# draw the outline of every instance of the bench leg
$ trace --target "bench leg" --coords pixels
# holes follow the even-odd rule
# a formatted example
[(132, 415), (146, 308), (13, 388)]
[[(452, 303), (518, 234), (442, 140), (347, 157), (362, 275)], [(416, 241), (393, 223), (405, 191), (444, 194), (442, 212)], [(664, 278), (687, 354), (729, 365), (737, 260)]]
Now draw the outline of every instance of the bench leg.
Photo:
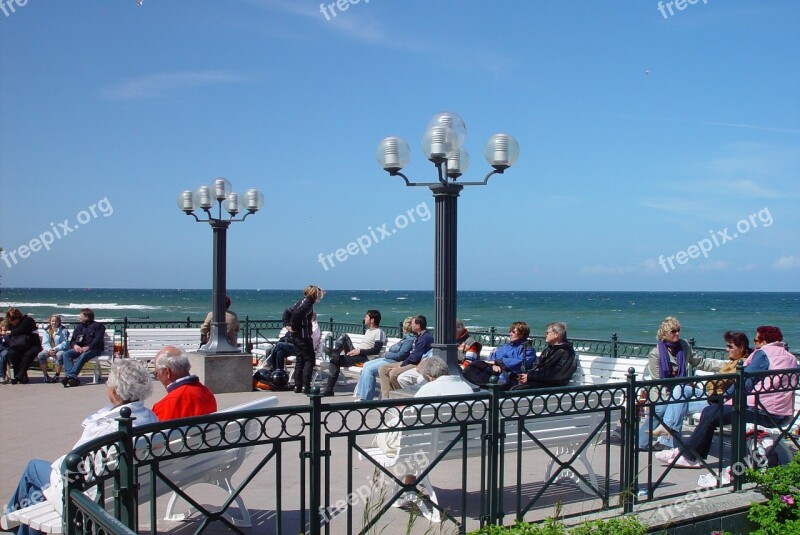
[[(252, 526), (250, 515), (240, 495), (237, 495), (234, 502), (239, 511), (239, 516), (233, 514), (228, 509), (224, 514), (235, 526), (248, 528)], [(173, 492), (168, 503), (166, 514), (164, 520), (171, 521), (183, 521), (189, 518), (195, 511), (193, 507), (188, 507), (185, 513), (175, 513), (174, 509), (178, 499), (180, 497), (177, 493)], [(216, 486), (226, 491), (230, 496), (235, 492), (229, 480), (226, 478), (222, 481), (210, 482), (208, 483)]]
[[(432, 522), (438, 523), (442, 522), (441, 513), (436, 507), (429, 508), (425, 502), (425, 500), (419, 500), (417, 504), (423, 516), (427, 519)], [(429, 498), (432, 503), (438, 505), (435, 489), (430, 482), (429, 477), (426, 476), (423, 480), (422, 484), (426, 490)]]
[[(586, 470), (588, 478), (592, 487), (587, 486), (585, 482), (576, 476), (572, 468), (567, 468), (560, 472), (553, 482), (554, 483), (566, 478), (575, 482), (584, 493), (589, 494), (596, 494), (598, 487), (597, 478), (593, 468), (587, 456), (585, 449), (576, 460), (581, 462)], [(562, 455), (571, 456), (574, 452), (574, 448), (569, 448), (559, 447), (555, 453), (559, 459)], [(545, 481), (549, 480), (551, 476), (556, 463), (554, 459), (551, 459), (548, 464), (545, 476)]]

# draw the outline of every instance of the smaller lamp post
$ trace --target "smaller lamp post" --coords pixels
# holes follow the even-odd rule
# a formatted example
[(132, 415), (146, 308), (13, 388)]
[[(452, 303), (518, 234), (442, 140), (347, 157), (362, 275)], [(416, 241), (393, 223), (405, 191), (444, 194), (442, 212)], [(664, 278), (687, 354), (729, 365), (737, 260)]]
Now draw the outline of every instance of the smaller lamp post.
[(469, 156), (462, 147), (466, 137), (466, 129), (463, 119), (456, 113), (444, 112), (436, 115), (430, 120), (421, 142), (421, 148), (427, 159), (433, 163), (438, 172), (438, 182), (411, 182), (401, 171), (407, 164), (410, 158), (410, 146), (400, 137), (388, 137), (382, 140), (377, 148), (376, 155), (379, 165), (392, 176), (400, 176), (407, 186), (422, 186), (429, 187), (435, 199), (436, 228), (435, 243), (435, 280), (434, 289), (436, 324), (434, 339), (434, 353), (446, 359), (451, 374), (458, 374), (457, 346), (455, 336), (455, 329), (457, 302), (457, 199), (464, 186), (486, 185), (491, 176), (501, 174), (515, 163), (519, 155), (519, 145), (513, 136), (506, 134), (496, 134), (490, 137), (485, 146), (485, 157), (492, 169), (481, 182), (465, 182), (457, 180), (466, 172), (469, 165)]
[[(213, 230), (213, 268), (212, 291), (212, 323), (208, 342), (197, 351), (209, 355), (240, 353), (239, 349), (228, 341), (225, 317), (226, 279), (226, 234), (230, 223), (243, 221), (250, 215), (255, 213), (263, 207), (265, 197), (258, 189), (250, 189), (242, 195), (231, 191), (231, 184), (226, 178), (217, 178), (209, 185), (200, 186), (196, 191), (185, 190), (180, 193), (177, 200), (178, 207), (187, 215), (193, 216), (197, 222), (208, 222)], [(198, 208), (205, 212), (207, 219), (201, 219), (193, 212)], [(217, 217), (211, 215), (215, 201), (217, 205)], [(237, 215), (242, 212), (242, 207), (246, 212), (243, 217), (236, 219)], [(223, 219), (223, 205), (228, 217)]]

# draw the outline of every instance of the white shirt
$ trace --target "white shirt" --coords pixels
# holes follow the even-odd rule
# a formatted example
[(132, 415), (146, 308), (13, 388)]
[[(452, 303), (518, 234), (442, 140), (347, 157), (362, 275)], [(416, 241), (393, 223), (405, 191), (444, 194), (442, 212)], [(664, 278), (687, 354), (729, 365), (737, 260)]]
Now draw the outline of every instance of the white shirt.
[(454, 375), (444, 375), (431, 382), (428, 382), (421, 386), (414, 397), (426, 397), (471, 394), (474, 392), (473, 388), (458, 376)]

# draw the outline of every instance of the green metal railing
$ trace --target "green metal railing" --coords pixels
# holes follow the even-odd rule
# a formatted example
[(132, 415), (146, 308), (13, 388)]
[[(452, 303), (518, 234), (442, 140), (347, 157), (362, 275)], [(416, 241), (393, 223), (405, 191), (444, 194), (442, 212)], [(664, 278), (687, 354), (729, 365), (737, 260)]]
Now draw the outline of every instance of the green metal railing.
[[(612, 508), (628, 514), (639, 501), (671, 498), (682, 493), (663, 484), (673, 467), (657, 477), (641, 468), (635, 442), (639, 429), (639, 392), (643, 389), (649, 393), (645, 406), (653, 410), (657, 405), (678, 402), (663, 394), (679, 384), (693, 384), (703, 391), (710, 380), (730, 380), (735, 390), (731, 461), (725, 461), (720, 448), (718, 461), (707, 466), (719, 473), (727, 463), (743, 463), (747, 401), (743, 385), (755, 383), (756, 407), (763, 407), (759, 396), (776, 392), (794, 392), (800, 380), (800, 369), (748, 374), (741, 368), (733, 374), (640, 382), (631, 369), (626, 382), (505, 392), (495, 385), (480, 393), (443, 398), (419, 398), (351, 403), (326, 403), (316, 388), (305, 405), (226, 413), (134, 427), (128, 408), (123, 408), (118, 432), (96, 439), (71, 452), (66, 459), (64, 533), (135, 533), (149, 525), (154, 534), (159, 521), (157, 504), (167, 491), (175, 491), (198, 512), (196, 534), (220, 522), (231, 532), (244, 532), (225, 515), (238, 496), (265, 477), (272, 485), (274, 496), (259, 487), (249, 492), (258, 496), (257, 509), (268, 511), (273, 533), (330, 533), (335, 521), (338, 529), (344, 527), (337, 514), (345, 512), (346, 533), (366, 533), (391, 521), (389, 506), (406, 492), (417, 493), (423, 476), (444, 471), (451, 481), (461, 479), (443, 505), (426, 504), (440, 514), (448, 529), (463, 533), (475, 527), (527, 519), (562, 474), (572, 473), (576, 482), (591, 483), (578, 462), (582, 452), (595, 451), (594, 471), (604, 480), (589, 492), (602, 505), (581, 510), (583, 514)], [(239, 468), (231, 496), (210, 508), (171, 481), (171, 468), (176, 462), (226, 451), (252, 451), (251, 462)], [(453, 438), (438, 451), (425, 453), (410, 483), (401, 474), (366, 459), (372, 440), (392, 426), (406, 433), (424, 431)], [(547, 426), (547, 419), (592, 416), (594, 422), (568, 452), (547, 443), (537, 430)], [(532, 498), (524, 476), (538, 468), (532, 464), (536, 453), (545, 455), (555, 470)], [(391, 484), (379, 500), (358, 499), (364, 486), (355, 483), (372, 469), (373, 476)], [(791, 426), (800, 419), (800, 408), (796, 408), (791, 422), (774, 422), (782, 430), (778, 441), (788, 437), (799, 448), (798, 439), (790, 435)], [(286, 473), (295, 473), (299, 487), (291, 490), (284, 482)], [(613, 445), (612, 428), (619, 421), (623, 440)], [(468, 508), (469, 493), (478, 493), (479, 510)], [(139, 505), (149, 501), (148, 519), (139, 520)], [(730, 490), (741, 490), (742, 481), (737, 472)], [(82, 493), (99, 488), (93, 501)], [(636, 495), (640, 485), (646, 485), (647, 497)], [(346, 496), (344, 512), (333, 507)], [(116, 532), (114, 518), (128, 528)], [(510, 509), (505, 496), (515, 495)], [(402, 415), (403, 427), (398, 427), (398, 415)]]
[[(619, 341), (617, 333), (612, 333), (610, 340), (570, 338), (578, 353), (614, 357), (646, 357), (656, 343), (650, 342)], [(277, 337), (284, 323), (278, 319), (256, 320), (246, 316), (240, 323), (242, 340), (248, 350)], [(119, 341), (125, 344), (127, 328), (199, 328), (203, 321), (187, 316), (185, 320), (156, 321), (144, 320), (131, 320), (126, 316), (121, 321), (105, 322), (106, 328), (113, 328)], [(496, 347), (509, 341), (505, 328), (493, 327), (486, 330), (471, 331), (472, 336), (479, 342), (486, 346)], [(334, 317), (319, 322), (321, 330), (333, 333), (334, 338), (343, 333), (354, 333), (363, 334), (366, 330), (362, 323), (336, 322)], [(723, 360), (727, 358), (727, 352), (725, 348), (698, 346), (692, 337), (687, 341), (696, 352), (705, 357)], [(388, 337), (400, 338), (402, 334), (402, 322), (396, 326), (381, 326)], [(538, 353), (547, 345), (543, 336), (530, 336), (531, 345)], [(800, 353), (793, 354), (800, 359)]]

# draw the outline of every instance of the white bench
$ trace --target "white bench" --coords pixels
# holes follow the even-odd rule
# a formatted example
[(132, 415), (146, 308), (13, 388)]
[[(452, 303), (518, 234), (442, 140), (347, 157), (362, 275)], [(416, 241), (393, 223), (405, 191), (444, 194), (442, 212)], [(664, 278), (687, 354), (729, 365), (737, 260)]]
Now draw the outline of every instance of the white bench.
[[(100, 354), (91, 360), (94, 366), (93, 375), (93, 385), (102, 381), (102, 371), (101, 364), (105, 364), (108, 368), (113, 360), (115, 349), (115, 331), (107, 329), (106, 328), (104, 338), (104, 349)], [(48, 328), (48, 324), (37, 324), (39, 328), (39, 333), (40, 339), (43, 339), (42, 331)], [(53, 361), (54, 357), (49, 357), (48, 360)]]
[[(543, 412), (553, 415), (542, 417), (543, 399), (524, 396), (504, 400), (500, 410), (502, 414), (512, 417), (500, 427), (505, 436), (503, 443), (503, 451), (515, 456), (520, 445), (522, 451), (545, 447), (550, 457), (546, 468), (545, 479), (554, 483), (562, 479), (571, 479), (587, 494), (600, 494), (596, 475), (587, 455), (586, 442), (594, 432), (593, 442), (598, 440), (602, 433), (596, 432), (603, 416), (598, 413), (559, 414), (555, 398), (549, 401), (553, 406)], [(401, 432), (396, 456), (388, 457), (380, 447), (363, 448), (374, 464), (387, 468), (397, 465), (403, 467), (403, 473), (419, 474), (433, 461), (481, 457), (485, 452), (479, 424), (483, 409), (480, 402), (462, 402), (453, 404), (443, 403), (437, 410), (430, 406), (406, 408), (403, 414), (403, 421), (398, 423), (394, 429)], [(429, 508), (418, 493), (413, 498), (424, 517), (433, 522), (442, 521), (435, 489), (430, 480), (430, 473), (415, 483), (424, 486), (429, 500), (438, 507)], [(414, 425), (433, 422), (457, 422), (466, 420), (478, 421), (468, 427), (465, 448), (462, 441), (460, 426), (447, 426), (424, 429), (413, 429)], [(572, 467), (562, 469), (553, 477), (557, 462), (563, 462), (571, 458), (579, 448), (583, 448), (576, 461), (582, 465), (585, 475), (579, 477)], [(524, 429), (519, 430), (517, 418), (535, 415), (540, 417), (525, 420)], [(399, 506), (409, 498), (406, 492), (393, 506)], [(398, 493), (398, 485), (394, 482), (393, 489), (388, 494), (390, 498)], [(471, 406), (477, 411), (472, 418), (467, 418)], [(452, 445), (445, 455), (440, 454)]]
[[(233, 475), (254, 449), (250, 446), (197, 454), (166, 461), (160, 466), (160, 472), (174, 484), (183, 490), (199, 484), (213, 484), (231, 495), (236, 491), (231, 481)], [(34, 505), (8, 513), (0, 518), (0, 529), (11, 530), (22, 524), (47, 533), (63, 533), (62, 515), (51, 502), (45, 500)], [(233, 433), (246, 436), (256, 433), (260, 423), (257, 419), (248, 421), (246, 427), (241, 425), (246, 419), (240, 418), (226, 426), (223, 432), (219, 426), (210, 426), (204, 432), (197, 428), (198, 435), (189, 438), (184, 445), (182, 437), (169, 440), (169, 449), (173, 454), (187, 449), (198, 447), (197, 436), (204, 433), (205, 443), (213, 443), (224, 432), (228, 440), (236, 441)], [(277, 396), (262, 398), (226, 409), (219, 413), (234, 413), (238, 416), (240, 412), (278, 406)], [(250, 515), (241, 497), (237, 496), (235, 501), (241, 515), (236, 517), (226, 512), (225, 516), (237, 526), (251, 527)], [(174, 512), (179, 495), (173, 491), (167, 507), (166, 520), (176, 521), (186, 519), (194, 512), (191, 508), (180, 514)], [(154, 448), (166, 448), (166, 440), (157, 440), (159, 436), (178, 436), (177, 430), (167, 430), (149, 436)], [(140, 467), (139, 480), (141, 497), (150, 495), (149, 478)], [(147, 446), (137, 446), (136, 459), (147, 459)], [(156, 484), (156, 495), (161, 496), (172, 490), (166, 485)], [(115, 458), (109, 457), (108, 462), (116, 462)]]
[(127, 328), (126, 333), (126, 344), (125, 349), (128, 357), (147, 361), (153, 360), (158, 352), (165, 346), (169, 345), (183, 349), (188, 352), (197, 350), (200, 346), (200, 334), (199, 329), (193, 328)]

